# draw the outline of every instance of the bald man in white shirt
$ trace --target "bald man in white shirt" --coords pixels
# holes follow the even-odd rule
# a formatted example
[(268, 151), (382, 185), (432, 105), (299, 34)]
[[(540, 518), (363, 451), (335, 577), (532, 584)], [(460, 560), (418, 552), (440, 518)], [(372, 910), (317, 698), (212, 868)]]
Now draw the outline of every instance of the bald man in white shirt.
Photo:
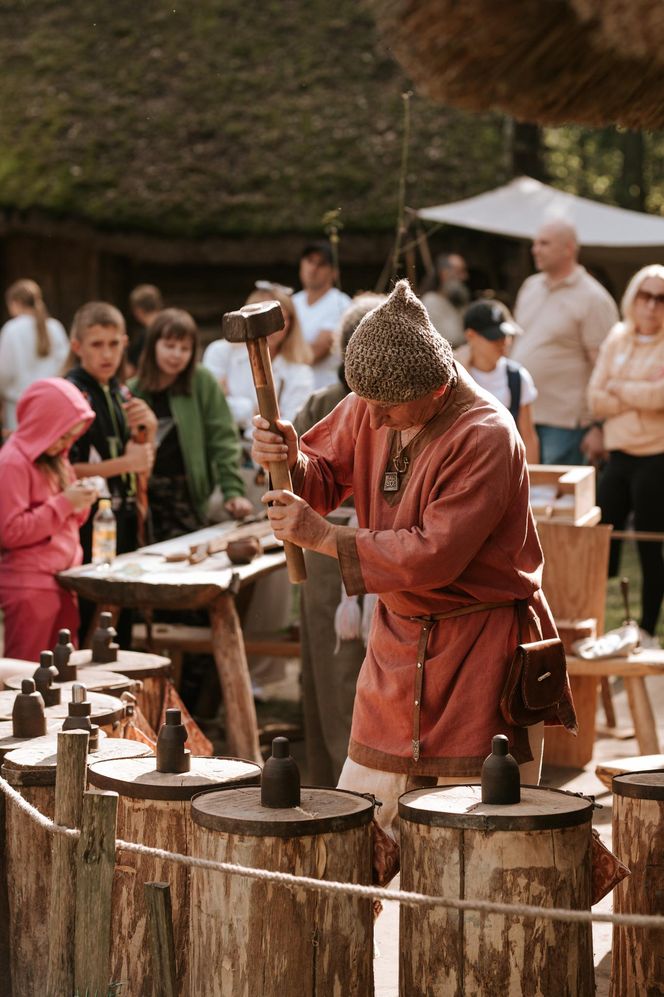
[(598, 446), (597, 431), (591, 428), (591, 421), (586, 402), (587, 385), (601, 344), (618, 317), (616, 304), (604, 287), (577, 262), (579, 248), (576, 231), (572, 225), (563, 220), (552, 220), (541, 226), (534, 238), (532, 252), (538, 272), (525, 280), (518, 294), (514, 314), (524, 333), (514, 345), (513, 358), (529, 370), (539, 391), (534, 407), (534, 418), (540, 442), (542, 462), (548, 464), (582, 464)]

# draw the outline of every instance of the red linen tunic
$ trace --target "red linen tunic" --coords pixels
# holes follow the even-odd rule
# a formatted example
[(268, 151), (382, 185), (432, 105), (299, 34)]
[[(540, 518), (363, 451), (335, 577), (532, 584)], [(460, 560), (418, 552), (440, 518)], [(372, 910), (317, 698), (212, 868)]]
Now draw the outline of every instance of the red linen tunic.
[(410, 464), (397, 493), (383, 492), (383, 482), (395, 444), (395, 433), (387, 428), (371, 431), (366, 401), (351, 394), (301, 439), (301, 454), (293, 474), (294, 488), (318, 512), (325, 515), (353, 493), (360, 528), (340, 528), (337, 551), (347, 593), (373, 592), (379, 595), (366, 656), (358, 681), (348, 755), (356, 762), (379, 770), (441, 776), (476, 776), (497, 732), (506, 734), (518, 763), (532, 759), (525, 730), (507, 726), (498, 705), (518, 636), (516, 614), (512, 607), (488, 610), (431, 624), (420, 710), (421, 744), (419, 760), (413, 756), (413, 699), (421, 623), (407, 617), (433, 615), (476, 603), (530, 599), (534, 636), (556, 636), (555, 626), (541, 588), (543, 557), (529, 505), (529, 486), (524, 448), (510, 414), (461, 371), (444, 408), (410, 447)]

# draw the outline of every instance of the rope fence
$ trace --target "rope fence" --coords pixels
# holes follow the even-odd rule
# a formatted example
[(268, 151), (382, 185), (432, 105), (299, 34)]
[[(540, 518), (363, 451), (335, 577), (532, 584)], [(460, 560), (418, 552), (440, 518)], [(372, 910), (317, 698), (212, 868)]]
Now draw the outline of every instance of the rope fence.
[[(547, 919), (557, 921), (583, 923), (601, 922), (630, 927), (664, 930), (664, 915), (622, 914), (572, 910), (531, 905), (502, 903), (477, 899), (464, 899), (425, 895), (414, 892), (389, 890), (384, 888), (331, 881), (204, 859), (116, 839), (116, 850), (148, 855), (182, 865), (279, 884), (287, 887), (337, 895), (399, 903), (413, 907), (426, 906), (519, 917)], [(0, 777), (0, 790), (33, 821), (50, 833), (77, 840), (81, 831), (56, 824), (24, 799), (4, 778)]]

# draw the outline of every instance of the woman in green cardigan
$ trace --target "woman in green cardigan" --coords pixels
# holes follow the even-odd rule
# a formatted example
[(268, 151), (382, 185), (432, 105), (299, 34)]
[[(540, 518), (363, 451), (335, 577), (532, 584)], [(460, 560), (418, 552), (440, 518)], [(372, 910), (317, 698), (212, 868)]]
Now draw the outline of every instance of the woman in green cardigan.
[(213, 375), (195, 360), (198, 350), (198, 331), (192, 315), (180, 309), (169, 308), (161, 311), (150, 325), (137, 376), (128, 382), (130, 390), (149, 404), (158, 418), (157, 453), (148, 489), (154, 540), (164, 540), (195, 530), (206, 524), (206, 504), (216, 484), (223, 493), (225, 510), (234, 518), (240, 519), (254, 511), (252, 505), (244, 496), (244, 485), (239, 472), (239, 454), (238, 433), (225, 398)]

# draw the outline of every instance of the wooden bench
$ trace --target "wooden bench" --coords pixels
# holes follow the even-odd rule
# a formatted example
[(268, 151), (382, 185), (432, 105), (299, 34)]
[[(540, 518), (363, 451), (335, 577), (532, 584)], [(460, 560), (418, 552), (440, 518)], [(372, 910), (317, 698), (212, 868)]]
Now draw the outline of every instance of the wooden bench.
[[(189, 653), (213, 654), (211, 628), (200, 626), (190, 626), (157, 622), (152, 624), (150, 642), (145, 623), (135, 623), (132, 628), (132, 644), (135, 649), (149, 649), (155, 652), (167, 653), (172, 662), (174, 682), (179, 687), (182, 670), (182, 654)], [(243, 637), (246, 655), (257, 654), (288, 658), (299, 658), (301, 653), (300, 641), (278, 633), (268, 633)]]
[(655, 718), (645, 682), (647, 675), (664, 675), (664, 650), (641, 650), (628, 656), (589, 660), (567, 655), (567, 665), (570, 676), (599, 678), (617, 676), (623, 679), (634, 726), (637, 741), (641, 755), (656, 755), (660, 753), (660, 746)]

